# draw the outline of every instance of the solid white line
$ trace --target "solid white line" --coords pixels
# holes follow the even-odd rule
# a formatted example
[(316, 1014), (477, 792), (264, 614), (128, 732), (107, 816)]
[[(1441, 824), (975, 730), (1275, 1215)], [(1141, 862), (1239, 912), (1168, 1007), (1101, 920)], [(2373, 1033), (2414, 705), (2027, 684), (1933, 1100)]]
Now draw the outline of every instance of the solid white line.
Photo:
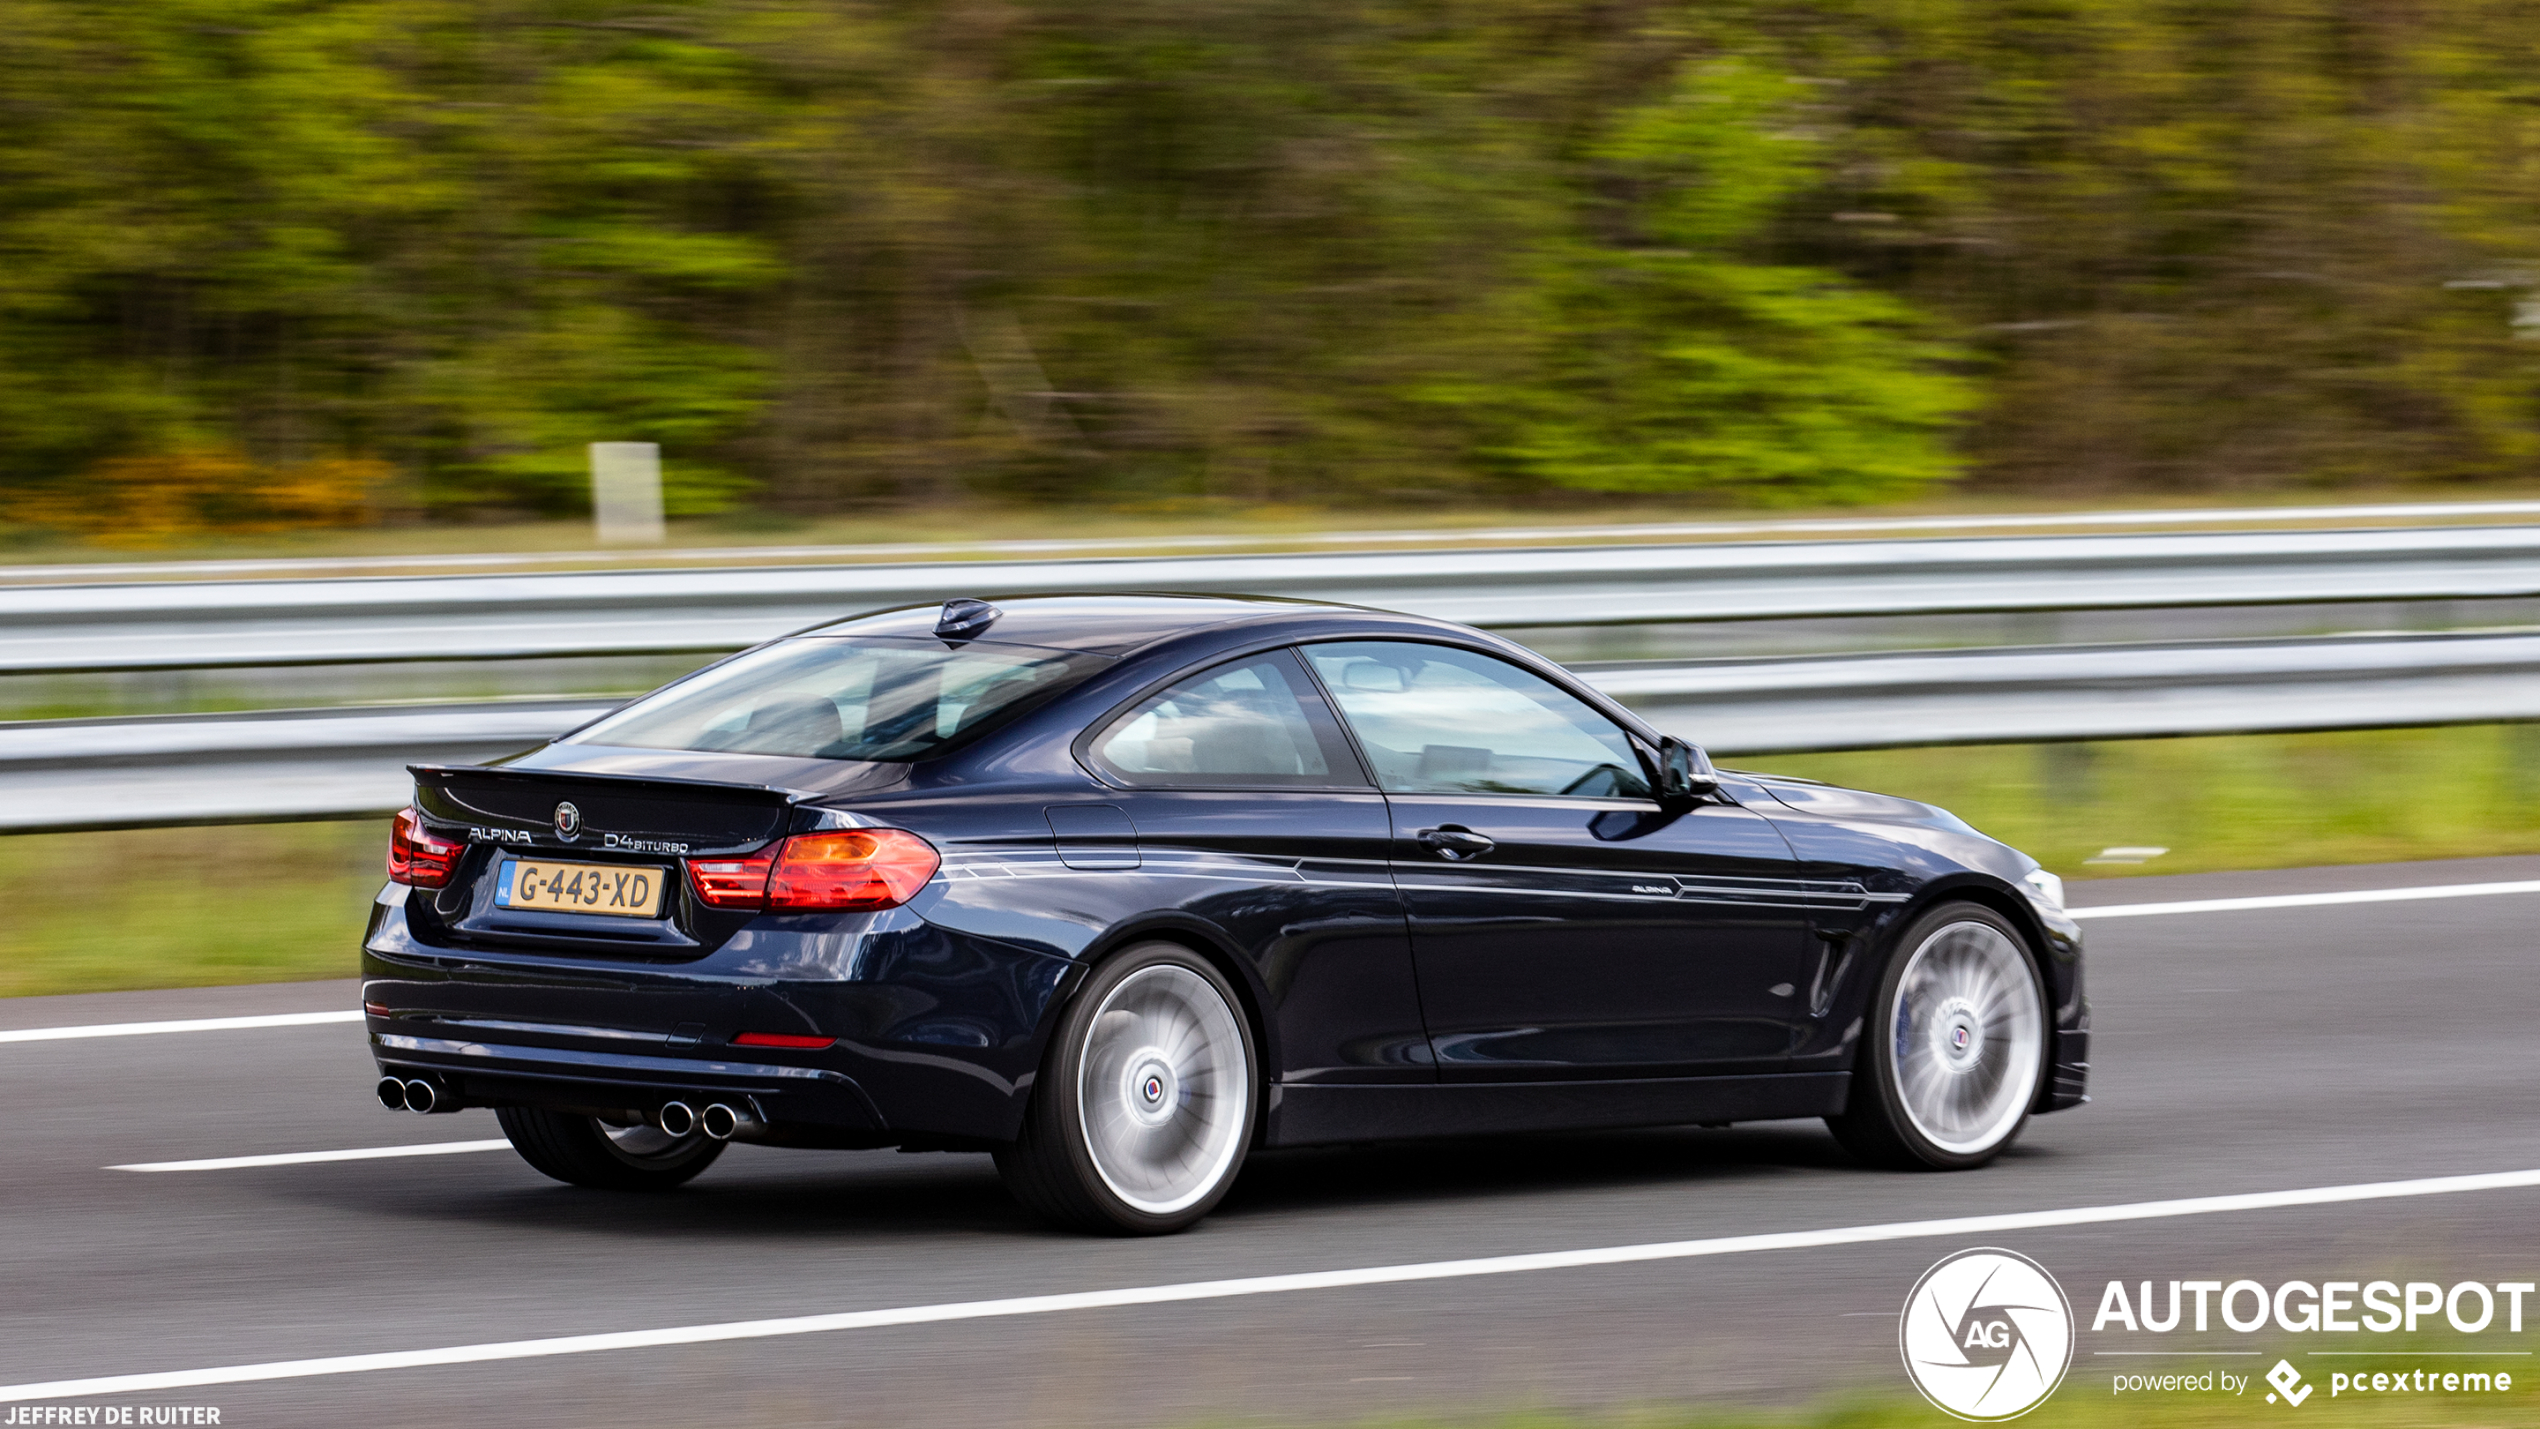
[(200, 1171), (479, 1152), (507, 1149), (512, 1145), (506, 1138), (371, 1148), (255, 1155), (167, 1162), (114, 1165), (103, 1169), (144, 1173)]
[(365, 1014), (356, 1009), (350, 1010), (130, 1023), (51, 1027), (0, 1031), (0, 1043), (25, 1042), (300, 1026), (360, 1021)]
[(1839, 1228), (1313, 1272), (606, 1333), (0, 1386), (0, 1402), (127, 1394), (195, 1387), (902, 1326), (1681, 1259), (1943, 1237), (1972, 1238), (2016, 1231), (2540, 1186), (2540, 1169)]
[(2098, 919), (2342, 905), (2540, 893), (2540, 880), (2227, 898), (2172, 902), (2110, 905), (2066, 910), (2075, 919)]

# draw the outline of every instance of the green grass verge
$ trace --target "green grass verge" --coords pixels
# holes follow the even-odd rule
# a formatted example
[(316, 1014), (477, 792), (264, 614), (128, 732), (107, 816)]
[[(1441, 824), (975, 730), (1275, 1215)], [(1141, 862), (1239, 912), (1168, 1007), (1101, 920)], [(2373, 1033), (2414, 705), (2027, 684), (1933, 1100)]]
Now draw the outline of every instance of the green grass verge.
[[(2540, 725), (2486, 725), (2425, 729), (1877, 751), (1722, 760), (1732, 766), (1793, 774), (1935, 802), (2069, 879), (2540, 853)], [(2089, 862), (2110, 847), (2165, 848), (2169, 852), (2134, 865)]]
[(345, 977), (354, 974), (366, 905), (383, 879), (386, 820), (9, 837), (0, 843), (0, 994), (12, 996)]
[[(2084, 877), (2540, 853), (2540, 725), (2507, 725), (2400, 731), (1862, 752), (1729, 761), (1934, 801), (2069, 876)], [(352, 975), (365, 905), (380, 883), (385, 821), (0, 837), (0, 996), (259, 982)], [(2138, 865), (2096, 865), (2087, 861), (2112, 845), (2169, 849)]]

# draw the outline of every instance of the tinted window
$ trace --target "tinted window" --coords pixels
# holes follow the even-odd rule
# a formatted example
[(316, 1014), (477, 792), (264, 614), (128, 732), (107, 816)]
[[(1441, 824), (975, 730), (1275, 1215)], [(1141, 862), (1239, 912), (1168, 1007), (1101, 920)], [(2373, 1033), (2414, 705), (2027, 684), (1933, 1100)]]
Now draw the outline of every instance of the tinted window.
[(650, 696), (574, 735), (570, 742), (868, 761), (915, 760), (977, 735), (1110, 663), (1105, 657), (980, 642), (954, 646), (933, 639), (805, 639), (785, 641), (744, 655)]
[(1222, 665), (1182, 681), (1143, 702), (1104, 729), (1090, 748), (1095, 761), (1121, 782), (1135, 785), (1299, 787), (1361, 786), (1364, 781), (1335, 724), (1292, 654), (1285, 651)]
[(1353, 729), (1384, 790), (1408, 793), (1462, 792), (1647, 798), (1649, 792), (1641, 763), (1624, 733), (1610, 720), (1553, 684), (1507, 661), (1448, 647), (1389, 641), (1306, 646), (1304, 650)]

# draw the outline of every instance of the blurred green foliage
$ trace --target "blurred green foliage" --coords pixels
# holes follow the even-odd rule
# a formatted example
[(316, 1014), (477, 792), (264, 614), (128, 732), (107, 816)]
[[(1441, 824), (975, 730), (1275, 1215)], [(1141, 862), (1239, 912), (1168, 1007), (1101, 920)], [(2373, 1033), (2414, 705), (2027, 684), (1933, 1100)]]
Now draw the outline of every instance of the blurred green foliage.
[(1255, 0), (661, 0), (165, 0), (0, 0), (0, 512), (143, 500), (89, 477), (115, 461), (233, 462), (265, 490), (320, 462), (388, 463), (375, 510), (572, 511), (591, 439), (661, 441), (675, 513), (750, 501), (795, 512), (961, 499), (1397, 501), (1577, 489), (1775, 503), (1884, 500), (1953, 478), (2073, 489), (2482, 479), (2527, 474), (2540, 441), (2540, 221), (2530, 205), (2540, 134), (2533, 0), (2127, 6), (2072, 0), (1557, 5), (1538, 0), (1349, 0), (1310, 8)]

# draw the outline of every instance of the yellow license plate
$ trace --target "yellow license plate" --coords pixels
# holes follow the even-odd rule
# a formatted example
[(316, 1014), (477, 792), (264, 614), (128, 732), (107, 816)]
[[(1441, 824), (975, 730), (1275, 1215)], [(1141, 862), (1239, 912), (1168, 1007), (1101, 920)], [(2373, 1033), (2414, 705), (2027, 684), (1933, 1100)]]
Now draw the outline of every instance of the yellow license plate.
[(505, 858), (500, 865), (496, 902), (499, 907), (578, 912), (630, 917), (656, 917), (663, 899), (666, 874), (661, 868), (594, 865)]

